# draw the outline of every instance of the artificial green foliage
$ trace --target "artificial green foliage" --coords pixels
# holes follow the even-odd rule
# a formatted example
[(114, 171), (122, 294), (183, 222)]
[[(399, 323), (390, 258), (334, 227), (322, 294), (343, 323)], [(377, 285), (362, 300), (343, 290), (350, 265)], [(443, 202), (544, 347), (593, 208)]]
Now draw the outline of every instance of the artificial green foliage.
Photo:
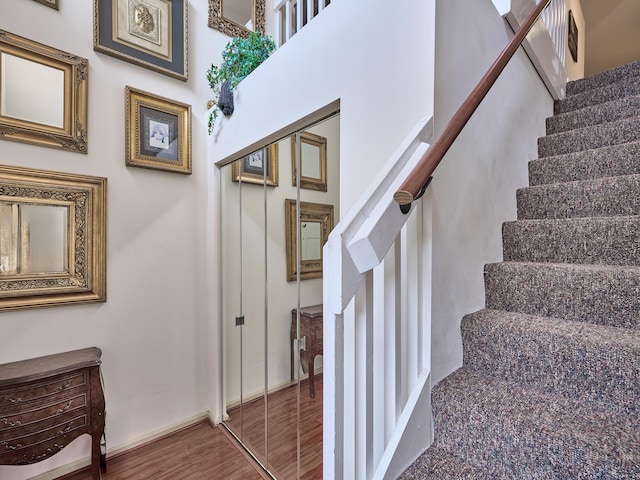
[[(207, 79), (216, 99), (219, 98), (221, 86), (225, 80), (229, 81), (232, 92), (238, 84), (242, 80), (266, 60), (276, 48), (275, 43), (271, 37), (251, 32), (248, 38), (240, 38), (236, 37), (229, 41), (222, 53), (222, 62), (220, 66), (212, 65), (207, 72)], [(210, 115), (208, 125), (210, 135), (216, 119), (220, 111), (216, 104)]]

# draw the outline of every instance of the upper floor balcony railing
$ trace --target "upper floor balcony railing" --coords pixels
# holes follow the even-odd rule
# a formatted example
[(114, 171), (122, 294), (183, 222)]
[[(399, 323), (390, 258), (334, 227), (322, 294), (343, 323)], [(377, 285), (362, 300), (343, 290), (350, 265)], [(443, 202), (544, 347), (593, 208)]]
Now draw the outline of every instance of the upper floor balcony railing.
[(280, 0), (274, 6), (274, 11), (277, 12), (278, 24), (278, 45), (281, 46), (300, 30), (330, 4), (332, 0)]

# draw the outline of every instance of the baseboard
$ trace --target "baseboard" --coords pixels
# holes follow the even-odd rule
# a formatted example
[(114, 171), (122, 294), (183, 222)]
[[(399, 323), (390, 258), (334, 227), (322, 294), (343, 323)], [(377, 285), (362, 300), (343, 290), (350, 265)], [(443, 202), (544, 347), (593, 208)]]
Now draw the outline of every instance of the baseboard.
[[(220, 422), (207, 411), (196, 415), (177, 423), (143, 436), (134, 441), (107, 451), (107, 465), (109, 460), (136, 449), (155, 441), (206, 420), (214, 425)], [(89, 467), (91, 463), (90, 456), (81, 459), (30, 478), (27, 480), (53, 480)]]

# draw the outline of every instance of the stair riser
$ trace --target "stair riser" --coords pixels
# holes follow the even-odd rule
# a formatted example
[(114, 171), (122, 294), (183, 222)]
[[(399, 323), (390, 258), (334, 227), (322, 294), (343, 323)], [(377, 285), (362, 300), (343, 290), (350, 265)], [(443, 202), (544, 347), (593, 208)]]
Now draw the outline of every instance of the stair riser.
[(555, 134), (595, 125), (638, 116), (640, 109), (640, 96), (633, 96), (591, 107), (551, 117), (546, 120), (546, 131), (547, 135)]
[(619, 67), (579, 80), (568, 82), (566, 89), (566, 93), (567, 97), (573, 96), (589, 90), (598, 89), (631, 77), (640, 76), (640, 61)]
[(569, 265), (501, 263), (486, 265), (485, 272), (486, 307), (490, 309), (524, 313), (534, 315), (546, 316), (613, 326), (640, 329), (640, 268), (597, 268), (573, 267)]
[(606, 177), (612, 177), (625, 175), (640, 174), (640, 141), (596, 149), (550, 157), (529, 162), (529, 182), (531, 186), (546, 184), (596, 179)]
[(634, 217), (598, 218), (559, 220), (529, 220), (503, 223), (503, 249), (505, 261), (565, 263), (571, 263), (640, 266), (640, 216)]
[[(492, 376), (501, 378), (587, 402), (598, 403), (615, 414), (640, 414), (640, 371), (633, 366), (640, 364), (640, 343), (621, 335), (621, 339), (611, 338), (597, 338), (604, 331), (577, 330), (571, 323), (556, 319), (546, 319), (538, 317), (524, 317), (506, 313), (499, 317), (479, 313), (466, 316), (461, 324), (465, 367), (480, 373), (491, 372)], [(613, 336), (615, 332), (605, 332)]]
[(636, 77), (629, 77), (605, 86), (601, 88), (589, 90), (582, 93), (570, 96), (563, 100), (556, 101), (554, 104), (554, 114), (560, 114), (607, 102), (626, 97), (640, 94), (640, 83)]
[(640, 141), (640, 117), (635, 117), (588, 127), (581, 129), (546, 136), (538, 139), (538, 156), (542, 158), (554, 156), (632, 142)]
[(622, 177), (611, 177), (588, 181), (558, 184), (551, 184), (519, 189), (516, 194), (518, 219), (547, 219), (597, 217), (628, 216), (640, 215), (640, 175), (629, 175)]

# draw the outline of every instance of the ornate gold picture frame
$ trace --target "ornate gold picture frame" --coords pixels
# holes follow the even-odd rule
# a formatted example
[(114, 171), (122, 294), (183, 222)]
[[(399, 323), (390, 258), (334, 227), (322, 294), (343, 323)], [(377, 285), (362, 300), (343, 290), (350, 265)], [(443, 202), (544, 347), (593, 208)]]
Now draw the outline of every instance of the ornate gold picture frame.
[(94, 50), (184, 81), (188, 79), (188, 0), (94, 0)]
[(265, 32), (265, 0), (252, 0), (253, 9), (251, 21), (253, 28), (249, 29), (243, 24), (233, 15), (227, 13), (227, 7), (231, 8), (237, 0), (209, 0), (209, 7), (208, 24), (210, 28), (213, 28), (231, 37), (238, 37), (247, 38), (252, 31), (262, 34)]
[(297, 186), (297, 164), (298, 152), (300, 155), (300, 163), (301, 167), (300, 176), (300, 188), (308, 189), (327, 192), (327, 138), (308, 132), (301, 132), (299, 136), (300, 138), (300, 150), (298, 151), (296, 135), (292, 135), (292, 185)]
[(127, 86), (125, 90), (125, 109), (126, 165), (185, 174), (192, 174), (191, 159), (191, 106)]
[(83, 153), (87, 153), (87, 111), (88, 61), (81, 57), (38, 43), (0, 29), (0, 138), (20, 142)]
[(255, 184), (274, 186), (278, 186), (279, 178), (278, 144), (275, 143), (256, 151), (237, 161), (232, 164), (232, 181)]
[(0, 311), (106, 301), (106, 178), (0, 165)]
[(300, 202), (299, 217), (296, 206), (296, 200), (285, 199), (285, 225), (287, 272), (287, 281), (296, 281), (298, 274), (298, 265), (300, 269), (300, 279), (322, 278), (323, 261), (322, 248), (327, 241), (334, 224), (334, 205)]

